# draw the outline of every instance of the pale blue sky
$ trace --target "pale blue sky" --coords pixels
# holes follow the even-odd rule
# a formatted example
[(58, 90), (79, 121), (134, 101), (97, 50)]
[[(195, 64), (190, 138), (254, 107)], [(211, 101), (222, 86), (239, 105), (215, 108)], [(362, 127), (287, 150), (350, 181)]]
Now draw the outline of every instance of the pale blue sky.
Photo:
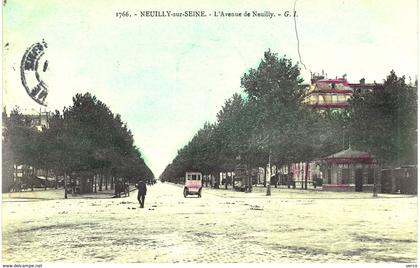
[[(41, 107), (29, 98), (20, 82), (19, 64), (25, 49), (44, 38), (48, 44), (47, 55), (50, 63), (48, 109), (52, 110), (71, 105), (71, 97), (77, 93), (90, 92), (109, 105), (112, 111), (120, 114), (133, 133), (136, 143), (141, 149), (151, 168), (157, 177), (176, 155), (177, 150), (187, 143), (205, 121), (214, 121), (217, 113), (226, 99), (236, 92), (240, 92), (240, 78), (249, 68), (257, 66), (263, 54), (268, 48), (297, 62), (298, 58), (293, 18), (148, 18), (116, 19), (115, 12), (127, 10), (169, 10), (173, 11), (194, 10), (239, 12), (256, 10), (262, 12), (268, 10), (278, 13), (293, 9), (294, 1), (201, 1), (117, 1), (45, 1), (9, 0), (3, 11), (3, 43), (10, 43), (3, 53), (3, 104), (9, 109), (16, 105), (29, 110)], [(416, 0), (399, 1), (360, 0), (348, 1), (321, 1), (297, 0), (297, 10), (299, 16), (297, 20), (302, 60), (311, 71), (320, 72), (323, 68), (331, 78), (347, 73), (349, 81), (356, 82), (364, 76), (369, 82), (383, 80), (392, 68), (398, 75), (415, 76), (417, 72), (417, 34), (418, 4)], [(309, 82), (309, 71), (303, 71), (303, 78)]]

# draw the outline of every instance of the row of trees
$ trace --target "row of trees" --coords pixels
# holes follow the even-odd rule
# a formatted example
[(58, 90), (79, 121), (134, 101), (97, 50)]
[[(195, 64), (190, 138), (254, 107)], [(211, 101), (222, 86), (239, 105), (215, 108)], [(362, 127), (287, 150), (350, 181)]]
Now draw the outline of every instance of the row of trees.
[(28, 116), (22, 115), (18, 108), (13, 109), (9, 116), (3, 111), (3, 191), (9, 190), (13, 183), (13, 176), (14, 168), (19, 165), (25, 165), (46, 171), (48, 177), (48, 171), (53, 171), (55, 176), (71, 175), (75, 173), (81, 173), (92, 181), (94, 176), (100, 178), (99, 189), (101, 190), (103, 179), (112, 183), (115, 178), (125, 178), (132, 181), (142, 178), (154, 178), (153, 174), (143, 160), (140, 150), (134, 144), (132, 133), (122, 121), (120, 115), (114, 115), (108, 107), (94, 96), (87, 94), (78, 94), (74, 97), (72, 106), (64, 108), (62, 114), (58, 111), (51, 115), (48, 121), (49, 126), (40, 131), (35, 128)]
[(195, 170), (216, 176), (220, 173), (234, 170), (236, 157), (240, 156), (242, 162), (246, 163), (249, 168), (266, 166), (269, 156), (273, 164), (286, 165), (296, 162), (307, 162), (337, 152), (350, 144), (358, 149), (371, 152), (377, 156), (382, 163), (390, 165), (417, 164), (417, 145), (416, 141), (417, 129), (417, 88), (406, 84), (404, 77), (399, 77), (392, 71), (385, 81), (383, 89), (354, 94), (351, 100), (349, 109), (319, 112), (302, 104), (306, 93), (306, 86), (302, 85), (299, 66), (285, 57), (279, 58), (277, 54), (267, 51), (258, 68), (249, 70), (241, 79), (241, 85), (244, 90), (243, 95), (235, 94), (227, 100), (217, 115), (217, 120), (213, 123), (206, 122), (189, 143), (179, 150), (177, 155), (160, 176), (162, 180), (173, 180), (184, 175), (186, 171)]

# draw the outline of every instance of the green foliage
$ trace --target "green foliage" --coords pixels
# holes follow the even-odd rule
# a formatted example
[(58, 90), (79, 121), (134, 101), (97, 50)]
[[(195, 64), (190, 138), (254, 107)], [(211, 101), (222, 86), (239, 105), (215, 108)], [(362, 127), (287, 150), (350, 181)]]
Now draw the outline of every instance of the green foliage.
[(321, 111), (307, 107), (302, 103), (306, 88), (301, 83), (299, 65), (293, 65), (290, 59), (280, 58), (274, 53), (267, 51), (257, 69), (250, 69), (241, 79), (241, 85), (248, 98), (243, 98), (237, 93), (227, 100), (217, 115), (217, 121), (213, 124), (206, 123), (186, 146), (179, 150), (177, 155), (160, 176), (162, 180), (170, 180), (175, 181), (187, 171), (200, 171), (206, 174), (216, 174), (223, 171), (233, 171), (237, 155), (250, 167), (266, 166), (269, 154), (276, 164), (311, 161), (347, 148), (350, 144), (362, 150), (373, 152), (383, 161), (410, 164), (417, 163), (417, 146), (416, 142), (417, 128), (417, 89), (405, 84), (404, 77), (398, 78), (393, 71), (385, 82), (384, 89), (355, 93), (351, 101), (351, 109)]
[[(303, 80), (299, 77), (300, 73), (298, 65), (293, 65), (290, 59), (280, 58), (275, 54), (269, 51), (264, 53), (264, 57), (257, 69), (251, 69), (242, 77), (241, 84), (248, 96), (247, 100), (236, 94), (227, 100), (217, 115), (217, 120), (215, 124), (205, 124), (185, 147), (181, 149), (171, 164), (167, 166), (160, 179), (173, 180), (184, 175), (185, 171), (197, 170), (206, 173), (216, 174), (222, 171), (232, 171), (235, 167), (237, 155), (250, 167), (265, 166), (271, 149), (276, 156), (278, 161), (291, 161), (303, 155), (307, 156), (306, 148), (299, 151), (300, 155), (289, 147), (293, 141), (299, 146), (304, 145), (303, 141), (306, 137), (306, 129), (297, 121), (304, 119), (299, 117), (302, 109), (301, 102), (304, 96), (304, 88), (300, 84)], [(301, 142), (296, 142), (297, 136), (301, 135)], [(311, 127), (309, 123), (304, 127)]]
[(264, 57), (259, 65), (257, 69), (250, 69), (248, 73), (244, 74), (241, 80), (241, 84), (247, 94), (252, 98), (261, 101), (267, 101), (270, 103), (288, 103), (291, 105), (296, 105), (301, 102), (304, 91), (305, 90), (298, 85), (304, 81), (300, 76), (300, 70), (298, 65), (293, 65), (290, 59), (284, 58), (278, 58), (277, 54), (273, 53), (270, 50), (264, 53)]
[(305, 89), (301, 84), (303, 80), (300, 76), (300, 70), (297, 64), (293, 65), (290, 59), (284, 58), (278, 58), (278, 55), (269, 51), (264, 53), (264, 57), (259, 65), (257, 69), (250, 69), (248, 73), (243, 76), (241, 80), (241, 84), (250, 99), (250, 104), (254, 105), (252, 110), (256, 127), (252, 130), (251, 135), (252, 143), (256, 151), (264, 152), (265, 156), (265, 163), (268, 159), (268, 154), (274, 155), (274, 161), (284, 163), (303, 159), (312, 156), (310, 148), (312, 144), (307, 134), (312, 132), (313, 120), (310, 112), (302, 105)]
[(73, 99), (73, 105), (64, 109), (62, 114), (56, 110), (49, 119), (49, 127), (39, 131), (30, 125), (30, 121), (15, 108), (8, 117), (3, 111), (3, 160), (3, 167), (8, 172), (13, 165), (25, 164), (42, 169), (51, 169), (57, 174), (70, 173), (74, 171), (102, 172), (110, 171), (113, 176), (122, 177), (135, 181), (141, 178), (154, 178), (152, 171), (148, 168), (143, 159), (139, 149), (135, 146), (132, 134), (119, 115), (114, 115), (106, 105), (88, 93), (84, 94), (77, 94)]
[(417, 88), (406, 84), (405, 77), (399, 77), (392, 71), (384, 82), (383, 88), (379, 88), (370, 92), (355, 93), (350, 101), (352, 112), (350, 124), (351, 138), (352, 144), (361, 149), (370, 151), (386, 164), (396, 165), (411, 164), (417, 164)]

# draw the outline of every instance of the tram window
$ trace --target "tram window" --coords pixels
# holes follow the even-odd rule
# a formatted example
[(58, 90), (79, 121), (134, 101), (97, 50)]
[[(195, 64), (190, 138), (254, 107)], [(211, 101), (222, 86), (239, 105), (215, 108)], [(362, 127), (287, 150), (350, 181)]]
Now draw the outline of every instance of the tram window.
[(192, 175), (192, 180), (196, 180), (196, 175)]

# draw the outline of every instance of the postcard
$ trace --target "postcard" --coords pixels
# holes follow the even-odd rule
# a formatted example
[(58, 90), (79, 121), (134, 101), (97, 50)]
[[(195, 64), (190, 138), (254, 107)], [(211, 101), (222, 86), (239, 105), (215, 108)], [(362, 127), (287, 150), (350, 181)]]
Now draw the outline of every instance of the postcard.
[(95, 1), (3, 0), (2, 105), (2, 267), (42, 267), (79, 264), (92, 265), (218, 264), (333, 265), (390, 264), (417, 268), (418, 256), (417, 141), (418, 77), (418, 1), (338, 0), (191, 1), (107, 0)]

